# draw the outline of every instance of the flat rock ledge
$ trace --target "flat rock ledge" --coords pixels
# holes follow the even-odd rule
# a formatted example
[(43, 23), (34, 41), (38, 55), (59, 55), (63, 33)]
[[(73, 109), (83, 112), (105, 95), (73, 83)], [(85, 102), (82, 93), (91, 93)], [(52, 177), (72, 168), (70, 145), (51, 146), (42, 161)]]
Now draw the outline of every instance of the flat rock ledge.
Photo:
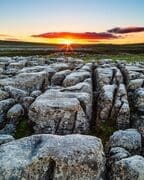
[(79, 180), (88, 179), (96, 180), (102, 179), (105, 168), (105, 159), (103, 151), (103, 147), (100, 139), (95, 137), (82, 135), (69, 135), (63, 136), (43, 134), (44, 135), (35, 135), (18, 140), (13, 141), (9, 143), (4, 144), (0, 146), (0, 179), (5, 179), (9, 180), (14, 179), (37, 180), (56, 179), (54, 180), (71, 179), (81, 179)]

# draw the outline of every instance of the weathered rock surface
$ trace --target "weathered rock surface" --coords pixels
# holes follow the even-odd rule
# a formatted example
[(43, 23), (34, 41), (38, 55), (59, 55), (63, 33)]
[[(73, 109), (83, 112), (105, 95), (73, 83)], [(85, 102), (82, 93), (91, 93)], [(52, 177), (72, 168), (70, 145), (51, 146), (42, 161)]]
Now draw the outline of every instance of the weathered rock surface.
[(31, 95), (34, 99), (35, 98), (41, 95), (42, 92), (40, 90), (36, 90), (32, 92)]
[(139, 154), (141, 150), (142, 146), (141, 134), (135, 129), (128, 129), (126, 130), (121, 130), (114, 132), (112, 136), (110, 137), (109, 144), (110, 148), (116, 147), (120, 147), (124, 148), (130, 152), (134, 154)]
[(8, 110), (7, 114), (7, 118), (10, 119), (16, 119), (23, 115), (24, 115), (24, 111), (23, 107), (19, 104), (16, 104)]
[(135, 95), (134, 101), (135, 101), (134, 105), (137, 109), (138, 111), (143, 112), (144, 112), (144, 88), (138, 88), (137, 90), (136, 88)]
[(80, 70), (76, 72), (73, 72), (67, 76), (63, 82), (64, 87), (75, 85), (80, 82), (84, 81), (86, 79), (91, 77), (91, 76), (90, 72), (86, 71), (82, 71), (82, 69), (80, 72)]
[(19, 89), (25, 90), (29, 92), (34, 91), (32, 90), (37, 90), (44, 89), (48, 84), (48, 73), (44, 71), (36, 73), (21, 73), (16, 76), (14, 77), (16, 78), (9, 78), (1, 80), (0, 81), (0, 85), (6, 86), (9, 85), (7, 86), (12, 86)]
[(0, 90), (0, 101), (4, 100), (9, 98), (9, 94), (6, 92), (2, 90)]
[(113, 180), (118, 180), (116, 179), (125, 180), (143, 180), (144, 178), (144, 158), (141, 156), (135, 155), (137, 156), (134, 156), (120, 160), (120, 161), (115, 162), (112, 168), (111, 176), (110, 179)]
[(126, 150), (124, 148), (118, 147), (113, 147), (115, 148), (111, 148), (109, 153), (110, 157), (109, 161), (108, 162), (109, 164), (113, 162), (118, 161), (122, 159), (126, 158), (130, 156), (130, 153)]
[(23, 98), (23, 100), (22, 104), (24, 108), (24, 109), (28, 111), (31, 104), (34, 102), (35, 98), (34, 98), (30, 96), (25, 96), (27, 97)]
[(114, 123), (118, 129), (124, 129), (129, 127), (130, 121), (129, 122), (130, 116), (130, 110), (127, 95), (126, 89), (124, 83), (123, 76), (120, 70), (112, 64), (106, 64), (102, 65), (98, 65), (95, 70), (95, 73), (94, 78), (95, 76), (94, 85), (95, 83), (94, 91), (96, 92), (95, 103), (95, 111), (97, 111), (96, 118), (96, 126), (100, 125), (100, 126), (105, 123), (111, 122), (112, 126)]
[(144, 76), (144, 64), (142, 63), (134, 63), (132, 64), (120, 65), (120, 68), (123, 73), (127, 86), (128, 95), (129, 103), (131, 110), (131, 118), (130, 116), (131, 126), (134, 128), (142, 128), (144, 127), (144, 123), (143, 115), (144, 117), (143, 107), (143, 103), (144, 95), (143, 97)]
[(5, 112), (15, 104), (15, 100), (12, 98), (11, 98), (4, 100), (0, 101), (0, 114), (1, 114)]
[(108, 178), (114, 180), (120, 179), (124, 180), (131, 179), (136, 180), (134, 179), (142, 180), (144, 177), (144, 158), (138, 154), (142, 153), (141, 149), (142, 147), (142, 139), (140, 134), (137, 130), (133, 129), (127, 129), (129, 130), (121, 131), (122, 130), (117, 131), (110, 137), (109, 144), (110, 150), (109, 148), (109, 153), (107, 161), (107, 165), (108, 169), (107, 174)]
[(59, 180), (64, 179), (75, 179), (79, 180), (85, 179), (98, 180), (102, 178), (104, 172), (105, 166), (105, 159), (103, 155), (103, 149), (101, 141), (98, 138), (89, 136), (75, 135), (60, 136), (52, 135), (35, 135), (30, 137), (25, 138), (5, 144), (0, 146), (0, 179), (34, 179), (38, 180), (49, 179), (55, 179)]
[(82, 133), (87, 133), (89, 129), (90, 123), (89, 125), (89, 120), (86, 113), (81, 106), (80, 101), (77, 99), (81, 98), (81, 103), (83, 97), (83, 103), (86, 99), (90, 105), (91, 101), (90, 97), (86, 94), (79, 94), (79, 98), (78, 96), (77, 98), (78, 94), (75, 95), (71, 93), (60, 92), (57, 90), (49, 90), (37, 98), (31, 106), (29, 112), (29, 119), (33, 122), (35, 123), (34, 129), (36, 133), (46, 133), (61, 134)]
[(69, 70), (66, 70), (62, 71), (55, 73), (56, 74), (52, 77), (51, 82), (52, 85), (61, 86), (63, 82), (63, 81), (67, 75), (68, 75), (72, 72)]
[(14, 140), (14, 137), (10, 135), (2, 134), (0, 134), (0, 145), (3, 144), (7, 143)]
[(25, 91), (17, 88), (15, 88), (11, 86), (5, 86), (4, 88), (6, 92), (8, 92), (10, 96), (16, 100), (17, 102), (21, 102), (23, 99), (23, 98), (27, 96), (29, 94)]

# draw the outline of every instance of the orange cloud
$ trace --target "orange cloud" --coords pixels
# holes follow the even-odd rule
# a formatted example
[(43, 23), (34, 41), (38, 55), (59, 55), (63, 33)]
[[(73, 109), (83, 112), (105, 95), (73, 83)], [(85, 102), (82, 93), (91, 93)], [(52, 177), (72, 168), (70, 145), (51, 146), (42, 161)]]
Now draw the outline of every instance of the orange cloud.
[(30, 36), (33, 37), (45, 38), (52, 39), (61, 39), (59, 38), (68, 39), (74, 39), (89, 40), (95, 41), (103, 39), (115, 39), (119, 37), (119, 36), (114, 35), (110, 33), (104, 32), (100, 33), (92, 32), (76, 33), (70, 32), (50, 32), (46, 33), (35, 35)]
[(130, 33), (143, 32), (144, 31), (144, 27), (127, 27), (125, 28), (118, 27), (111, 29), (106, 32), (111, 33), (121, 34)]

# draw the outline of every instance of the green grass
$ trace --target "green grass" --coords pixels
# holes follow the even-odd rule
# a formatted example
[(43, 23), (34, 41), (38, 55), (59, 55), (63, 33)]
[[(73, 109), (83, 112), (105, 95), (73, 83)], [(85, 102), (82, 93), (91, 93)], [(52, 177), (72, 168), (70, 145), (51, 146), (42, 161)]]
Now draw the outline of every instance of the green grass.
[(102, 54), (98, 55), (94, 54), (96, 55), (88, 55), (83, 58), (85, 62), (88, 62), (93, 59), (95, 60), (106, 59), (111, 59), (115, 61), (118, 60), (126, 60), (127, 62), (131, 62), (140, 61), (144, 62), (144, 54), (125, 54), (111, 55), (104, 55)]
[(144, 54), (119, 54), (115, 55), (117, 54), (93, 54), (83, 53), (83, 55), (81, 55), (77, 53), (78, 54), (74, 53), (71, 53), (67, 54), (67, 53), (64, 55), (60, 55), (59, 53), (57, 54), (52, 54), (48, 55), (49, 58), (64, 57), (62, 56), (67, 57), (80, 58), (84, 60), (85, 62), (89, 62), (93, 60), (98, 61), (96, 60), (107, 59), (112, 59), (113, 61), (120, 60), (124, 60), (128, 62), (134, 62), (138, 61), (140, 62), (144, 62)]
[(37, 43), (17, 42), (4, 41), (0, 41), (0, 56), (23, 56), (42, 55), (46, 55), (49, 57), (59, 57), (64, 55), (65, 56), (70, 56), (83, 59), (84, 59), (86, 63), (93, 59), (96, 60), (103, 59), (124, 60), (129, 61), (127, 62), (140, 61), (144, 61), (144, 43), (140, 44), (127, 44), (121, 45), (105, 44), (85, 45), (80, 45), (76, 44), (72, 45), (73, 51), (74, 52), (65, 52), (65, 49), (61, 50), (62, 45), (51, 44)]

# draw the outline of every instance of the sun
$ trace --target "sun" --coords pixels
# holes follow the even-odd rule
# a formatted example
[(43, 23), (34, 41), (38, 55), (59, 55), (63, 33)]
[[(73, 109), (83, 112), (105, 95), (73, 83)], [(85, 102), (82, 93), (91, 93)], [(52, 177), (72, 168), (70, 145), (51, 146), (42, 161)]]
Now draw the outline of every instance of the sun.
[(67, 45), (68, 46), (72, 44), (73, 42), (73, 41), (69, 39), (65, 39), (63, 42), (63, 44)]
[(62, 46), (60, 49), (66, 51), (64, 52), (68, 52), (73, 51), (72, 44), (74, 43), (73, 40), (69, 39), (61, 39), (63, 40), (59, 43), (63, 45)]

